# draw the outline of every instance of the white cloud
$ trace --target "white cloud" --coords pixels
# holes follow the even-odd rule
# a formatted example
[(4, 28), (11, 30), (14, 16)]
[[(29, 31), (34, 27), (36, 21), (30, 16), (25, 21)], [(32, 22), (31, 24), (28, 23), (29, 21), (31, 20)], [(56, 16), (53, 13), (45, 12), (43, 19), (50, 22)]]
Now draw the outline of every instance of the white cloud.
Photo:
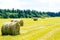
[(39, 0), (32, 0), (34, 1), (30, 0), (31, 1), (27, 0), (29, 1), (24, 1), (20, 2), (24, 5), (22, 5), (22, 9), (32, 9), (40, 11), (45, 11), (48, 7), (49, 3), (48, 5), (48, 1), (47, 3), (45, 2), (39, 2)]
[(0, 2), (1, 2), (0, 7), (1, 8), (5, 9), (6, 7), (6, 9), (9, 8), (9, 9), (13, 8), (17, 8), (21, 7), (20, 2), (16, 0), (4, 0), (6, 1), (3, 0), (1, 1)]
[(21, 9), (29, 9), (33, 10), (34, 8), (34, 10), (43, 11), (54, 11), (55, 12), (60, 11), (60, 1), (58, 0), (0, 0), (0, 8), (6, 9), (5, 8), (7, 9), (8, 7), (9, 9), (13, 8), (18, 9), (16, 8)]
[(49, 0), (36, 0), (37, 2), (44, 3), (49, 2)]
[(50, 0), (49, 3), (49, 11), (57, 11), (55, 12), (60, 11), (60, 1), (58, 0)]

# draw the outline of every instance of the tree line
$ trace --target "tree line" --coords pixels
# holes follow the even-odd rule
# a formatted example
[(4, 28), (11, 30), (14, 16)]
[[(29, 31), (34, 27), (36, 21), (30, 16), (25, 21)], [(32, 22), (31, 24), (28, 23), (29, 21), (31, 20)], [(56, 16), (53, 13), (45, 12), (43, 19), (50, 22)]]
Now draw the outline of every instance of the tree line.
[(50, 17), (60, 17), (60, 12), (55, 12), (57, 13), (53, 12), (44, 12), (33, 10), (28, 10), (30, 9), (26, 10), (25, 10), (13, 9), (15, 8), (11, 9), (0, 9), (0, 18), (31, 18), (35, 17), (39, 18)]

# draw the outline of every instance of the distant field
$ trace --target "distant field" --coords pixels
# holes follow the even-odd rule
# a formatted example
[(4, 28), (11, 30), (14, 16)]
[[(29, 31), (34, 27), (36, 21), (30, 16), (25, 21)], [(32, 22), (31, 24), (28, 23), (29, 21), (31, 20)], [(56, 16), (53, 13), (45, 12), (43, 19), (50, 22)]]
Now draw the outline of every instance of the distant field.
[(4, 22), (7, 22), (12, 20), (10, 19), (0, 19), (0, 40), (60, 40), (60, 17), (53, 17), (55, 18), (52, 17), (50, 18), (44, 18), (46, 19), (39, 18), (38, 21), (33, 21), (33, 19), (29, 18), (22, 18), (24, 22), (24, 26), (22, 27), (20, 27), (20, 35), (14, 36), (9, 36), (11, 35), (6, 36), (2, 36), (1, 33), (1, 27)]

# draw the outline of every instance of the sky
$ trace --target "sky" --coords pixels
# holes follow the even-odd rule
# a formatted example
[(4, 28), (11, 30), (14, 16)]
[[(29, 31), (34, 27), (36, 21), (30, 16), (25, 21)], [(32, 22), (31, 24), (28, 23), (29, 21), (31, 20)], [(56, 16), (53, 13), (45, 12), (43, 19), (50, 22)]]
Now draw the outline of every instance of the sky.
[(0, 9), (13, 9), (11, 8), (17, 9), (21, 9), (22, 10), (27, 9), (34, 10), (48, 12), (46, 11), (55, 12), (59, 12), (60, 10), (60, 0), (0, 0)]

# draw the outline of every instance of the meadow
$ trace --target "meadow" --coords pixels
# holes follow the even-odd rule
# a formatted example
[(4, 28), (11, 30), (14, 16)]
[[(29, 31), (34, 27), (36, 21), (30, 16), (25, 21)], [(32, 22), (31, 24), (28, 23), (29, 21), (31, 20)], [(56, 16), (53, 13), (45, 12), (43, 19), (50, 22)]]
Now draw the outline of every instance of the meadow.
[(33, 19), (31, 18), (20, 18), (23, 20), (24, 24), (24, 25), (20, 27), (20, 35), (13, 36), (9, 35), (3, 36), (1, 34), (1, 29), (2, 25), (4, 22), (8, 22), (12, 20), (10, 19), (0, 19), (0, 40), (60, 40), (60, 17), (52, 17), (48, 18), (44, 18), (46, 19), (40, 18), (39, 17), (37, 21), (33, 21)]

